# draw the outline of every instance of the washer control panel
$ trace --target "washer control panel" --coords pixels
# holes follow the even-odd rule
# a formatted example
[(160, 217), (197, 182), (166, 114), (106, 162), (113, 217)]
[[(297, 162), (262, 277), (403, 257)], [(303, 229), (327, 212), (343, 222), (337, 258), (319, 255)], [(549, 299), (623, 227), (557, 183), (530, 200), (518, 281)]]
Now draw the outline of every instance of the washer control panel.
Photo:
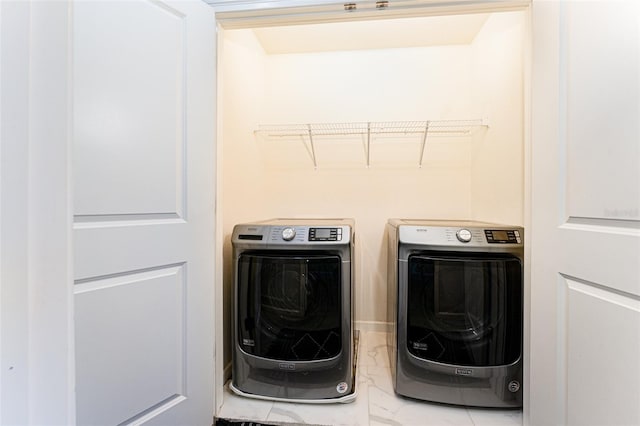
[(330, 243), (334, 242), (341, 243), (348, 242), (349, 238), (344, 233), (348, 233), (348, 228), (344, 227), (328, 226), (298, 226), (294, 225), (286, 226), (270, 226), (269, 232), (268, 243), (275, 243), (297, 244), (302, 243)]
[(492, 244), (511, 244), (515, 243), (519, 244), (522, 242), (519, 230), (490, 230), (488, 229), (484, 231), (487, 243)]
[(309, 230), (308, 241), (342, 241), (342, 228), (324, 227), (321, 228), (317, 227), (310, 227)]
[(294, 220), (289, 221), (277, 220), (284, 223), (259, 223), (240, 224), (235, 226), (232, 235), (232, 243), (258, 249), (262, 246), (282, 248), (289, 247), (305, 250), (309, 245), (316, 247), (343, 246), (353, 244), (353, 238), (352, 225), (348, 223), (343, 224), (327, 220), (309, 224)]

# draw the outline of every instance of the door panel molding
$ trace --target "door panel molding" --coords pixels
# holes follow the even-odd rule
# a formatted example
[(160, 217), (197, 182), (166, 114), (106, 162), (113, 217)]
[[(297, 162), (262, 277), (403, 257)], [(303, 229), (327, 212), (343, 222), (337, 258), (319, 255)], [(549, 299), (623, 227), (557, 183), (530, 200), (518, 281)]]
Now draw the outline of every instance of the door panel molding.
[[(106, 278), (95, 279), (75, 286), (76, 321), (76, 350), (78, 377), (77, 383), (79, 418), (84, 424), (119, 424), (148, 412), (159, 408), (177, 397), (186, 397), (186, 278), (186, 264)], [(110, 397), (119, 391), (129, 397), (115, 400)]]
[(640, 231), (640, 221), (636, 220), (632, 220), (603, 218), (571, 216), (567, 218), (566, 222), (563, 226), (568, 229), (574, 226), (584, 226), (586, 231), (589, 227), (594, 232), (603, 232), (614, 233), (619, 232), (623, 234), (635, 235), (637, 236)]
[[(185, 212), (187, 118), (186, 103), (187, 81), (187, 32), (185, 15), (160, 1), (135, 0), (120, 3), (118, 10), (107, 3), (82, 2), (74, 6), (76, 30), (85, 35), (74, 40), (74, 83), (77, 89), (74, 93), (75, 120), (74, 124), (75, 203), (75, 215), (105, 215), (173, 213), (182, 218)], [(90, 20), (87, 15), (91, 9), (102, 18)]]
[(183, 268), (185, 263), (166, 265), (138, 270), (87, 278), (75, 281), (74, 294), (79, 294), (123, 285), (132, 284), (141, 281), (158, 278), (175, 276), (184, 273)]
[(151, 214), (128, 214), (110, 215), (106, 214), (102, 215), (74, 215), (74, 229), (82, 229), (108, 227), (130, 226), (153, 225), (166, 224), (171, 223), (182, 224), (186, 223), (185, 219), (181, 217), (176, 213), (155, 213)]
[[(636, 424), (638, 419), (637, 397), (640, 393), (640, 366), (637, 361), (637, 356), (640, 350), (640, 300), (615, 293), (598, 284), (581, 281), (567, 280), (566, 340), (566, 367), (567, 391), (566, 395), (567, 417), (567, 424), (577, 425), (594, 424), (609, 424), (613, 425)], [(607, 368), (599, 368), (606, 359)], [(597, 405), (598, 409), (580, 409)], [(612, 331), (622, 329), (623, 333)]]
[(616, 304), (622, 307), (640, 312), (640, 296), (628, 293), (616, 291), (607, 286), (568, 275), (564, 274), (559, 274), (564, 280), (567, 289), (597, 298), (610, 303)]
[[(568, 276), (580, 277), (586, 281), (598, 283), (610, 288), (614, 291), (640, 295), (640, 289), (637, 282), (629, 279), (631, 277), (640, 277), (640, 263), (637, 259), (640, 251), (640, 231), (629, 229), (613, 228), (613, 232), (608, 232), (609, 228), (580, 225), (563, 225), (556, 228), (557, 237), (566, 242), (558, 247), (559, 251), (556, 256), (563, 267), (562, 273)], [(627, 249), (621, 250), (621, 246)]]

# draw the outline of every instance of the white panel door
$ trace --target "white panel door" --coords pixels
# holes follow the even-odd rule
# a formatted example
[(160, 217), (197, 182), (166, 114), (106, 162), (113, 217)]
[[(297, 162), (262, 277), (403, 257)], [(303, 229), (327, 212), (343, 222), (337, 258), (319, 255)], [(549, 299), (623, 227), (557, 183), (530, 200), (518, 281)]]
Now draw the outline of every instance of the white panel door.
[(531, 313), (529, 421), (531, 425), (640, 425), (640, 3), (636, 1), (551, 2), (537, 1), (533, 3), (532, 160), (532, 206)]
[(214, 186), (215, 52), (215, 23), (212, 9), (200, 1), (146, 0), (80, 1), (73, 4), (72, 22), (73, 74), (73, 153), (76, 380), (77, 423), (81, 425), (110, 425), (126, 423), (201, 425), (212, 424), (214, 413)]

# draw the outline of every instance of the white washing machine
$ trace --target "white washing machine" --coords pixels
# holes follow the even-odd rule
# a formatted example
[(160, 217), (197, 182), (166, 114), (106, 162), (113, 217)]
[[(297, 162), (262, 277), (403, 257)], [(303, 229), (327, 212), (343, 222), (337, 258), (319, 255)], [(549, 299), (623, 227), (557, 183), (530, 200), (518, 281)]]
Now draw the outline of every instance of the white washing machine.
[(234, 264), (234, 319), (232, 376), (231, 389), (239, 395), (263, 399), (317, 403), (350, 402), (355, 398), (355, 361), (353, 319), (353, 271), (354, 221), (347, 219), (323, 220), (278, 219), (269, 221), (236, 225), (232, 237)]
[(516, 408), (522, 405), (523, 272), (523, 248), (524, 230), (520, 227), (474, 222), (464, 222), (390, 219), (387, 225), (389, 246), (388, 319), (393, 325), (388, 342), (394, 388), (397, 394), (417, 399), (466, 406)]

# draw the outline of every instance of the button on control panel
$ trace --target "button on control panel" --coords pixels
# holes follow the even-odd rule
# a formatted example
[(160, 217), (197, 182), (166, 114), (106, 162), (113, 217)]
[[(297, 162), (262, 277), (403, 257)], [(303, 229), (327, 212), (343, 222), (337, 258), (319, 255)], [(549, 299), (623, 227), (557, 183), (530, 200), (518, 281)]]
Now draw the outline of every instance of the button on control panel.
[(519, 230), (485, 230), (485, 235), (488, 243), (493, 244), (521, 244), (522, 242)]
[(282, 239), (286, 241), (290, 241), (294, 239), (296, 235), (296, 233), (295, 229), (291, 228), (284, 228), (282, 232)]
[(308, 241), (342, 241), (342, 228), (309, 228)]
[(461, 229), (456, 232), (456, 236), (459, 241), (465, 243), (467, 243), (471, 241), (472, 237), (472, 233), (467, 229)]

